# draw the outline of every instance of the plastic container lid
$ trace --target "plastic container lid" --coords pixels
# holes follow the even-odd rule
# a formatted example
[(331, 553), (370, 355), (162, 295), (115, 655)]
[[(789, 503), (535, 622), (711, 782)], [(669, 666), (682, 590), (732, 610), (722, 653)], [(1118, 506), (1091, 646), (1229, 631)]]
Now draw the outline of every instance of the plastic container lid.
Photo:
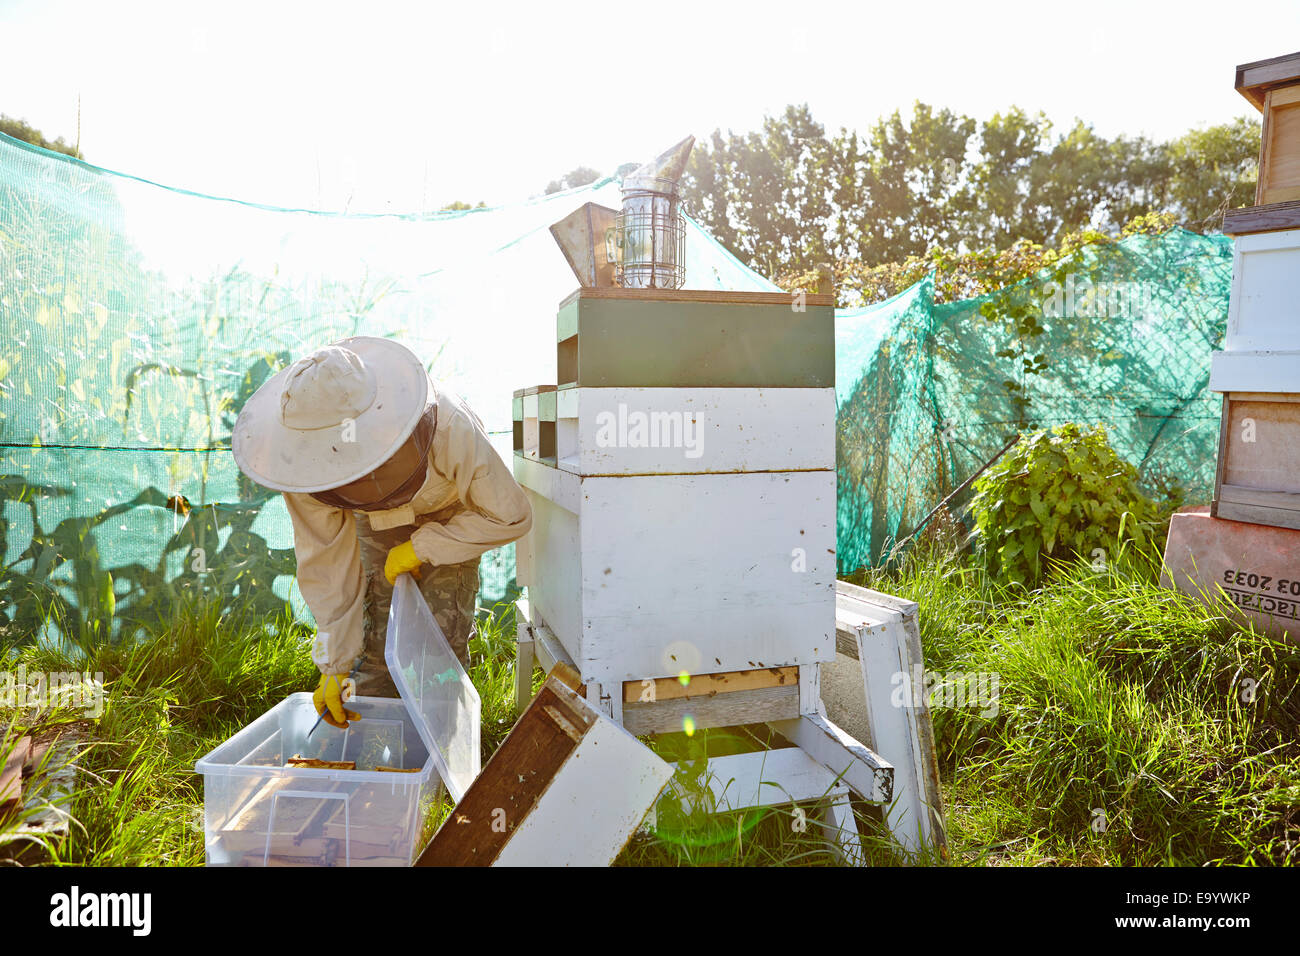
[(426, 601), (409, 573), (402, 573), (395, 581), (386, 635), (385, 659), (391, 676), (453, 800), (458, 802), (480, 771), (481, 699), (436, 621)]

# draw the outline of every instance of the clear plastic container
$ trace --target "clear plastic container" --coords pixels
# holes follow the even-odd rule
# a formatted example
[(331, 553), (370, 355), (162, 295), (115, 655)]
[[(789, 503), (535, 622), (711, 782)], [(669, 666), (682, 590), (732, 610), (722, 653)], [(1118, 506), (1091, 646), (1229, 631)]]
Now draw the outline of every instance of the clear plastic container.
[[(359, 697), (347, 704), (362, 717), (343, 730), (323, 722), (307, 737), (317, 719), (311, 693), (294, 693), (195, 763), (204, 778), (206, 858), (207, 865), (346, 866), (350, 865), (405, 866), (412, 863), (428, 809), (444, 785), (457, 802), (480, 770), (480, 699), (409, 575), (402, 574), (394, 589), (386, 642), (386, 661), (402, 698)], [(327, 760), (356, 760), (356, 770), (285, 767), (286, 760), (297, 754)]]

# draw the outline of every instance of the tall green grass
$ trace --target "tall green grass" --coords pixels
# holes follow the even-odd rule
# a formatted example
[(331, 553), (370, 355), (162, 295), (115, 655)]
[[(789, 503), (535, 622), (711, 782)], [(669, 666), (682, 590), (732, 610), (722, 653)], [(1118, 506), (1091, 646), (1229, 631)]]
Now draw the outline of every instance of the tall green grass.
[[(1100, 574), (1084, 564), (1059, 569), (1036, 591), (1001, 587), (957, 558), (919, 552), (894, 572), (869, 574), (859, 582), (920, 602), (925, 663), (932, 671), (997, 673), (1000, 693), (996, 715), (975, 709), (937, 709), (933, 712), (953, 863), (964, 864), (1294, 864), (1300, 857), (1300, 651), (1232, 623), (1223, 612), (1157, 586), (1152, 559), (1129, 555)], [(69, 837), (51, 848), (52, 862), (101, 865), (202, 864), (202, 784), (193, 762), (286, 695), (315, 685), (308, 630), (288, 620), (252, 620), (195, 607), (136, 643), (92, 649), (84, 659), (26, 646), (9, 654), (5, 668), (102, 671), (107, 685), (106, 711), (88, 730)], [(659, 817), (636, 836), (616, 861), (622, 865), (828, 865), (837, 862), (823, 840), (816, 804), (733, 814)], [(471, 675), (482, 698), (483, 757), (489, 759), (514, 723), (514, 623), (505, 607), (481, 619), (471, 650)], [(679, 762), (685, 793), (704, 755), (741, 747), (727, 731), (663, 737), (652, 743), (666, 758)], [(860, 807), (868, 862), (890, 862), (889, 844), (870, 808)], [(450, 811), (445, 801), (430, 814), (429, 833)], [(45, 721), (72, 719), (52, 712)]]
[(974, 709), (935, 710), (934, 719), (951, 840), (966, 862), (1143, 865), (1300, 863), (1300, 648), (1233, 623), (1222, 604), (1208, 607), (1158, 585), (1158, 556), (1129, 553), (1100, 573), (1084, 562), (1059, 568), (1044, 586), (1032, 592), (994, 585), (981, 573), (952, 560), (911, 560), (893, 574), (872, 575), (865, 583), (919, 602), (926, 666), (935, 671), (990, 671), (999, 674), (1000, 701), (997, 713), (984, 718)]

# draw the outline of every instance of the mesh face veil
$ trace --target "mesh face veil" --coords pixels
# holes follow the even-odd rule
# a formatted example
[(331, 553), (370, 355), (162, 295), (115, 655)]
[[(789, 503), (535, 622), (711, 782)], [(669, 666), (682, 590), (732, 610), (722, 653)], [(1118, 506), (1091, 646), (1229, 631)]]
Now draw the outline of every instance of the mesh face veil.
[[(422, 486), (427, 475), (428, 455), (436, 429), (437, 405), (429, 404), (407, 443), (413, 443), (419, 461), (407, 477), (387, 491), (377, 475), (388, 463), (368, 475), (341, 488), (312, 493), (316, 499), (339, 508), (369, 511), (398, 507), (409, 502)], [(368, 487), (373, 489), (373, 494), (366, 494)]]

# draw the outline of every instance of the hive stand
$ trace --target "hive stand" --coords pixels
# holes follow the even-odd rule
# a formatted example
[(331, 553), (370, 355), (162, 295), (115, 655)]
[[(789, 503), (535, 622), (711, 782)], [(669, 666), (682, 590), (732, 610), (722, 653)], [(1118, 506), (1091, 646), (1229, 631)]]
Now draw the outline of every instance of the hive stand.
[(580, 673), (585, 698), (636, 736), (765, 724), (793, 746), (709, 758), (709, 784), (720, 810), (820, 801), (827, 805), (821, 822), (833, 847), (850, 863), (864, 860), (849, 795), (883, 806), (893, 801), (895, 766), (828, 720), (819, 690), (820, 666), (836, 656), (836, 504), (833, 298), (828, 295), (608, 289), (580, 289), (562, 303), (557, 316), (557, 385), (534, 386), (514, 394), (514, 474), (533, 505), (533, 529), (517, 543), (517, 577), (529, 595), (518, 603), (517, 701), (521, 708), (529, 701), (533, 668), (565, 663)]

